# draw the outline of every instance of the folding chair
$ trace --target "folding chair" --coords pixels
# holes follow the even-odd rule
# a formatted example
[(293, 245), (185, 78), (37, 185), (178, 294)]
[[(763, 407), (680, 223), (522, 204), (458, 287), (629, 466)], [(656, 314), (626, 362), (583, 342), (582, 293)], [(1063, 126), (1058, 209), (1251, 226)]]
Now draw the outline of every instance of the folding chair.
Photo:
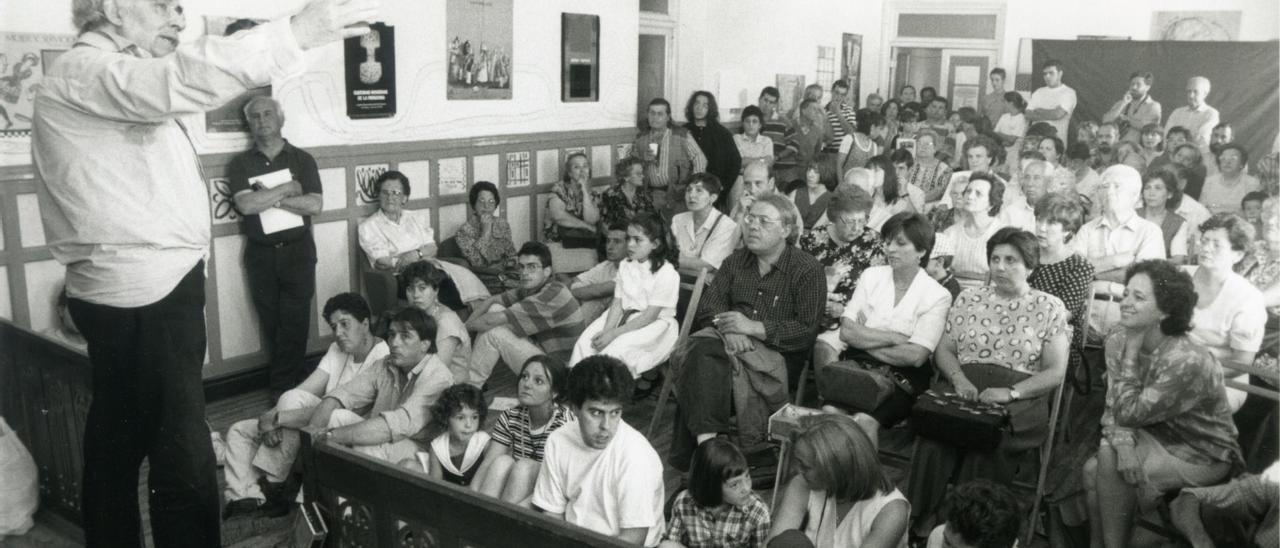
[[(682, 289), (690, 289), (692, 293), (679, 333), (675, 348), (678, 350), (686, 343), (695, 320), (702, 293), (707, 281), (708, 273), (707, 268), (699, 269), (696, 281), (691, 285), (685, 283), (681, 284)], [(659, 393), (659, 399), (645, 437), (651, 438), (663, 413), (668, 399), (674, 391), (674, 378), (677, 373), (670, 359), (668, 358), (663, 376), (663, 383)]]
[(1030, 546), (1035, 533), (1041, 501), (1045, 493), (1045, 485), (1052, 455), (1060, 411), (1063, 401), (1063, 395), (1066, 378), (1055, 390), (1052, 401), (1048, 425), (1049, 431), (1039, 451), (1039, 468), (1032, 505), (1027, 524), (1027, 532), (1022, 546)]

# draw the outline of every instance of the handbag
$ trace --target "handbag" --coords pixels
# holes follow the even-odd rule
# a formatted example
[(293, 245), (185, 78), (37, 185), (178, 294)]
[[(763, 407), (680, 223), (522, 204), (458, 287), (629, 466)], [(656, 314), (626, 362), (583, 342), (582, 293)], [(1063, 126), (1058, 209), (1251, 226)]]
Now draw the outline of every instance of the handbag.
[(890, 366), (866, 360), (843, 360), (828, 364), (817, 371), (816, 380), (819, 394), (826, 402), (848, 407), (860, 412), (869, 413), (881, 406), (896, 390), (901, 389), (910, 394), (915, 393), (908, 382), (899, 375), (895, 375)]
[(592, 249), (596, 248), (599, 239), (598, 234), (594, 231), (582, 228), (571, 228), (559, 227), (558, 230), (561, 245), (567, 249), (579, 249), (583, 248)]
[[(918, 398), (912, 410), (912, 423), (920, 436), (942, 442), (962, 449), (988, 453), (997, 448), (1011, 431), (1011, 415), (1006, 406), (961, 398), (948, 385), (936, 387), (927, 391)], [(992, 387), (1008, 387), (1030, 375), (997, 365), (985, 364), (966, 364), (961, 367), (965, 375), (980, 391)]]

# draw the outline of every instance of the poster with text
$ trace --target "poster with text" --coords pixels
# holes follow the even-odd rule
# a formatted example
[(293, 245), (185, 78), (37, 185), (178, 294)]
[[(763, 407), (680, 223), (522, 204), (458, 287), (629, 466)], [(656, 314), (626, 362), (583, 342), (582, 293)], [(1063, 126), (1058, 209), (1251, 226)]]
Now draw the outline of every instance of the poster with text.
[(348, 38), (344, 42), (347, 115), (353, 119), (382, 118), (394, 116), (396, 112), (396, 84), (394, 27), (381, 23), (373, 23), (370, 27), (371, 31), (361, 36)]
[(75, 37), (71, 35), (38, 33), (0, 32), (0, 137), (8, 138), (13, 137), (25, 138), (29, 136), (32, 116), (32, 100), (35, 94), (34, 87), (45, 74), (45, 67), (63, 51), (70, 48)]
[(855, 108), (861, 108), (860, 78), (862, 49), (862, 36), (857, 34), (844, 33), (842, 41), (841, 78), (849, 84), (849, 91)]
[(446, 32), (448, 67), (447, 84), (447, 99), (452, 100), (500, 100), (512, 98), (513, 8), (513, 0), (446, 0)]

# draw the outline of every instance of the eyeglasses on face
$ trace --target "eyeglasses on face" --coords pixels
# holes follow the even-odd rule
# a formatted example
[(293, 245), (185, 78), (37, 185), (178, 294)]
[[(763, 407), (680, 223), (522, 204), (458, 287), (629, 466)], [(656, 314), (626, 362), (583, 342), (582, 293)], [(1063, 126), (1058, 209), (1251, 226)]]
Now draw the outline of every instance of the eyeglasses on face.
[(781, 220), (770, 218), (766, 216), (747, 213), (743, 219), (744, 223), (750, 225), (759, 224), (763, 226), (781, 224)]

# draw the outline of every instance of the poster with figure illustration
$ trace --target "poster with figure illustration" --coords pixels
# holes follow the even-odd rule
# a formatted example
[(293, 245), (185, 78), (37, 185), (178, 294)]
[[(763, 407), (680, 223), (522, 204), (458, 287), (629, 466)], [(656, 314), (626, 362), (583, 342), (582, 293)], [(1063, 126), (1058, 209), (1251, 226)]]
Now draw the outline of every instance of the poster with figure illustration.
[(862, 35), (856, 34), (844, 33), (842, 37), (841, 79), (845, 80), (849, 86), (849, 93), (848, 97), (852, 99), (855, 108), (861, 106), (860, 80), (862, 48)]
[(448, 63), (447, 86), (447, 100), (508, 100), (512, 98), (513, 10), (513, 0), (446, 0), (446, 42)]
[(75, 37), (71, 35), (39, 33), (0, 32), (0, 138), (27, 138), (30, 134), (32, 114), (32, 102), (35, 92), (35, 85), (39, 83), (45, 72), (45, 66), (73, 44)]

